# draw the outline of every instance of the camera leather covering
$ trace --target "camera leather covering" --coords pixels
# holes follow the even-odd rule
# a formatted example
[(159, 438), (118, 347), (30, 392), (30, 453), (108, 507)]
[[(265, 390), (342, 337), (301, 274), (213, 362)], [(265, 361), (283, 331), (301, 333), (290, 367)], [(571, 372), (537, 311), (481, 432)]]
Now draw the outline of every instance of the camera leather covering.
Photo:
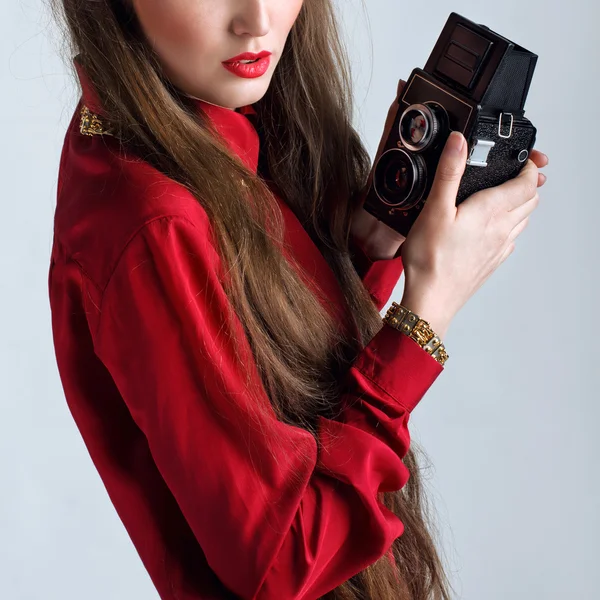
[(454, 12), (449, 17), (438, 39), (424, 68), (426, 72), (473, 100), (490, 108), (494, 107), (511, 112), (517, 116), (522, 114), (537, 61), (538, 56), (497, 33), (486, 26), (477, 24)]
[(470, 90), (473, 86), (482, 64), (492, 46), (492, 42), (459, 24), (455, 28), (444, 52), (436, 66), (436, 72), (446, 76)]

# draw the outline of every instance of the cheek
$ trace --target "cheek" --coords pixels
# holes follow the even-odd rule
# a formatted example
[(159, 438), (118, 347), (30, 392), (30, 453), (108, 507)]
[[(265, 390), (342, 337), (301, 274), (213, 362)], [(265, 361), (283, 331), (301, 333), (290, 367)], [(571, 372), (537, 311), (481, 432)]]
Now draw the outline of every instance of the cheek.
[(150, 44), (161, 54), (168, 54), (178, 47), (182, 47), (192, 40), (198, 41), (202, 39), (197, 30), (198, 24), (206, 21), (202, 14), (198, 3), (191, 0), (132, 0), (137, 15), (143, 30)]
[(292, 28), (303, 6), (304, 0), (294, 0), (286, 3), (289, 11), (288, 30)]
[(278, 14), (277, 27), (279, 31), (278, 37), (279, 35), (280, 50), (282, 50), (288, 39), (290, 32), (294, 25), (303, 6), (303, 0), (289, 0), (284, 7), (277, 7)]

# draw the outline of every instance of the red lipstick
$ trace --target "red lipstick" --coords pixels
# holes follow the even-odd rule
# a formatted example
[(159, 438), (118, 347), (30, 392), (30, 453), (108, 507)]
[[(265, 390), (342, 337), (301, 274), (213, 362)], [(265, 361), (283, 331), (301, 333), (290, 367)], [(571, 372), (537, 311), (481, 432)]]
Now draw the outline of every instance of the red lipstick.
[(258, 53), (246, 52), (222, 62), (229, 63), (242, 60), (253, 60), (269, 56), (272, 54), (268, 51), (262, 51)]
[[(267, 70), (269, 66), (271, 52), (267, 51), (262, 51), (258, 53), (246, 52), (222, 62), (223, 66), (228, 70), (238, 76), (246, 78), (254, 78), (262, 76)], [(247, 63), (239, 62), (242, 61), (255, 61)]]

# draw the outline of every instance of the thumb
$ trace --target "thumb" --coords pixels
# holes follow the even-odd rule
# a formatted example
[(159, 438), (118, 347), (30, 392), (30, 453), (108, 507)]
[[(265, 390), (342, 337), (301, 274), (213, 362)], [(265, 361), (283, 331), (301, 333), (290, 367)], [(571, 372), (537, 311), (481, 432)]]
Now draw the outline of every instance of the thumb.
[(439, 160), (431, 190), (425, 205), (432, 203), (438, 205), (438, 204), (448, 208), (456, 206), (456, 200), (461, 180), (466, 166), (467, 150), (467, 145), (464, 136), (459, 131), (452, 131), (446, 143)]

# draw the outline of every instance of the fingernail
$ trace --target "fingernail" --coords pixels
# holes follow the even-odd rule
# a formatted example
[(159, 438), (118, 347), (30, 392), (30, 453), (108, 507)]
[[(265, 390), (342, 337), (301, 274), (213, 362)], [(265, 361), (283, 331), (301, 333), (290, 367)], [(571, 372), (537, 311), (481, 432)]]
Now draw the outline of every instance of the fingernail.
[(447, 146), (450, 152), (457, 153), (457, 154), (462, 151), (465, 140), (464, 136), (460, 132), (456, 131), (452, 131), (449, 137), (447, 142)]

